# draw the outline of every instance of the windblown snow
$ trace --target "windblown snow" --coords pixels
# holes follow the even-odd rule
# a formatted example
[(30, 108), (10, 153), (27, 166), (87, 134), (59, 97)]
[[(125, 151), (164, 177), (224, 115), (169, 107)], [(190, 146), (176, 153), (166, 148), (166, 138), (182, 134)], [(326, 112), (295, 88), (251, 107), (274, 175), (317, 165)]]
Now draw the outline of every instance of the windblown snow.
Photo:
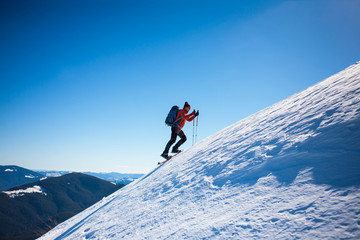
[(360, 239), (360, 64), (356, 64), (307, 89), (257, 113), (207, 138), (156, 169), (53, 229), (40, 239), (48, 239)]

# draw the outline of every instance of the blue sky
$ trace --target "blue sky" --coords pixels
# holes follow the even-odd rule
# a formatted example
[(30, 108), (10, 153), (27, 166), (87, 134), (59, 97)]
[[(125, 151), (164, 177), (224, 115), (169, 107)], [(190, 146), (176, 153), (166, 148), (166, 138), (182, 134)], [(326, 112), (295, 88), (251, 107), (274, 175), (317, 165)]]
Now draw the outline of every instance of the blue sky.
[[(88, 171), (147, 172), (155, 167), (161, 153), (170, 136), (170, 128), (165, 126), (164, 119), (171, 106), (176, 104), (182, 107), (185, 101), (189, 102), (193, 109), (200, 109), (198, 136), (200, 140), (262, 109), (310, 86), (359, 61), (360, 45), (360, 1), (355, 0), (273, 1), (108, 1), (15, 1), (5, 0), (0, 3), (0, 165), (13, 164), (32, 169)], [(184, 129), (189, 139), (182, 148), (190, 148), (192, 140), (192, 124), (188, 122)]]

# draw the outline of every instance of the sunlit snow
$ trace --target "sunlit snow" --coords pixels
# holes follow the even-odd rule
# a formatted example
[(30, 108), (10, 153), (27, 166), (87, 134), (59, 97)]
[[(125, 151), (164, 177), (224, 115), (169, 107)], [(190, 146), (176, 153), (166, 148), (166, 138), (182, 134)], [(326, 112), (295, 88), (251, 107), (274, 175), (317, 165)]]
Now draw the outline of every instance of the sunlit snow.
[(168, 162), (106, 198), (53, 229), (40, 239), (48, 239), (360, 239), (360, 64), (356, 64), (309, 88), (232, 125), (209, 137), (178, 155)]

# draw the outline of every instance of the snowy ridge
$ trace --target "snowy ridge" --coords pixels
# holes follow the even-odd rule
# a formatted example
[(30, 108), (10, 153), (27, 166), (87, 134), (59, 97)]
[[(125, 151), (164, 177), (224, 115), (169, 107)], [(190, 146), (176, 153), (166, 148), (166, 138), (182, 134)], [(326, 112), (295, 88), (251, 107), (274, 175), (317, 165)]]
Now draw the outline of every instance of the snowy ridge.
[(297, 239), (360, 239), (360, 64), (355, 64), (343, 71), (305, 90), (255, 114), (207, 138), (151, 172), (58, 226), (40, 239)]
[(20, 196), (24, 196), (25, 194), (38, 193), (45, 195), (47, 195), (44, 189), (40, 186), (35, 185), (35, 186), (24, 189), (15, 190), (9, 191), (1, 191), (6, 194), (11, 198), (20, 197)]
[(39, 180), (44, 176), (40, 174), (30, 170), (18, 166), (12, 165), (0, 165), (0, 190), (9, 190), (15, 187), (30, 183), (35, 182)]

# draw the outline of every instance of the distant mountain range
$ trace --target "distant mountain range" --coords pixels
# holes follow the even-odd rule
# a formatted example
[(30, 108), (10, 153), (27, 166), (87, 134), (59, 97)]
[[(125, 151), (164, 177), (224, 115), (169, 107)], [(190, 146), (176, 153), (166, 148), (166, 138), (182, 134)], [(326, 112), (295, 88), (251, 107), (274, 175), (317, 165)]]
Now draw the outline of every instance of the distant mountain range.
[[(115, 184), (95, 177), (80, 173), (71, 173), (62, 176), (49, 178), (13, 188), (0, 192), (0, 239), (15, 239), (19, 240), (32, 239), (39, 237), (51, 229), (55, 226), (97, 202), (106, 196), (114, 192), (125, 185)], [(2, 178), (14, 173), (11, 184), (25, 180), (34, 179), (39, 180), (45, 176), (38, 173), (14, 166), (9, 166), (0, 168)], [(9, 187), (9, 181), (1, 181), (3, 188)]]
[(0, 190), (5, 190), (21, 185), (38, 181), (46, 176), (43, 175), (43, 174), (20, 167), (11, 165), (9, 166), (0, 166)]
[[(73, 172), (69, 171), (62, 171), (32, 170), (26, 169), (18, 166), (12, 165), (0, 166), (0, 191), (7, 190), (14, 187), (34, 182), (51, 177), (57, 177), (62, 176)], [(126, 185), (139, 178), (143, 176), (143, 174), (138, 174), (118, 173), (114, 172), (108, 173), (82, 172), (85, 174), (93, 176), (111, 182), (119, 184), (124, 184)]]
[(34, 171), (17, 166), (11, 165), (9, 166), (0, 166), (0, 240), (5, 239), (33, 239), (40, 236), (58, 224), (95, 203), (104, 197), (115, 191), (143, 175), (143, 174), (99, 173), (88, 172), (86, 173), (73, 173), (69, 171)]
[[(145, 174), (120, 173), (115, 172), (105, 173), (85, 172), (82, 172), (85, 174), (97, 177), (101, 179), (119, 184), (124, 184), (126, 185), (139, 178), (143, 176)], [(71, 173), (70, 171), (53, 171), (41, 170), (37, 170), (35, 171), (47, 177), (55, 177), (60, 176)]]
[(139, 178), (143, 176), (145, 174), (129, 174), (112, 172), (108, 173), (101, 173), (87, 172), (83, 172), (86, 174), (97, 177), (101, 179), (102, 179), (119, 184), (124, 184), (126, 185)]

